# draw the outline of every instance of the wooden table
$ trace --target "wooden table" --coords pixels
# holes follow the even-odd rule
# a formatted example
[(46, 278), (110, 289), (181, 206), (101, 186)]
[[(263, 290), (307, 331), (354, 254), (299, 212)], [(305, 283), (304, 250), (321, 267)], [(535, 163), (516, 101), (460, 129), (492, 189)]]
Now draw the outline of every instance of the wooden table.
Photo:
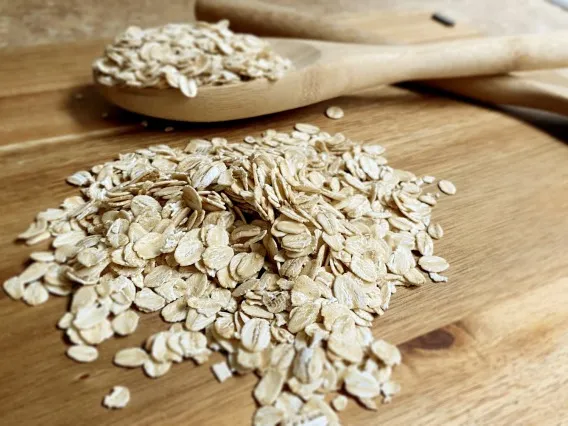
[[(435, 210), (435, 220), (443, 224), (446, 234), (436, 249), (451, 262), (450, 283), (429, 284), (414, 290), (398, 290), (386, 315), (376, 322), (373, 333), (401, 345), (404, 362), (394, 373), (404, 390), (392, 403), (370, 413), (352, 402), (341, 416), (347, 425), (394, 424), (560, 424), (568, 422), (568, 198), (568, 148), (563, 141), (530, 124), (501, 112), (428, 94), (419, 94), (395, 88), (381, 88), (330, 102), (259, 119), (212, 125), (175, 124), (175, 132), (163, 133), (166, 122), (151, 120), (147, 129), (140, 126), (141, 117), (121, 111), (105, 103), (90, 87), (90, 61), (101, 52), (101, 42), (85, 42), (74, 45), (44, 46), (0, 53), (0, 175), (2, 179), (0, 227), (0, 281), (20, 272), (31, 249), (12, 242), (40, 210), (56, 206), (66, 196), (77, 192), (63, 182), (70, 173), (112, 159), (118, 153), (162, 142), (182, 147), (190, 136), (223, 136), (234, 139), (269, 128), (288, 130), (298, 121), (314, 123), (329, 132), (342, 131), (353, 139), (377, 141), (386, 147), (389, 160), (396, 167), (450, 179), (458, 185), (458, 195), (444, 199)], [(98, 362), (78, 365), (65, 357), (65, 345), (54, 327), (68, 300), (54, 297), (42, 307), (30, 308), (10, 300), (3, 292), (0, 296), (0, 320), (4, 329), (0, 343), (0, 425), (89, 425), (249, 424), (255, 406), (251, 394), (256, 379), (250, 375), (218, 384), (207, 367), (194, 367), (190, 361), (174, 367), (170, 373), (154, 381), (145, 377), (140, 369), (124, 370), (112, 366), (112, 355), (120, 348), (140, 344), (149, 333), (165, 328), (157, 315), (144, 315), (136, 334), (103, 343)], [(468, 29), (442, 27), (422, 15), (383, 14), (379, 16), (343, 17), (347, 22), (388, 31), (406, 41), (471, 35)], [(101, 407), (102, 397), (117, 383), (130, 387), (133, 399), (127, 409), (110, 412)], [(322, 114), (328, 104), (340, 105), (347, 112), (343, 120), (331, 121)], [(562, 135), (568, 134), (565, 120), (556, 127)]]

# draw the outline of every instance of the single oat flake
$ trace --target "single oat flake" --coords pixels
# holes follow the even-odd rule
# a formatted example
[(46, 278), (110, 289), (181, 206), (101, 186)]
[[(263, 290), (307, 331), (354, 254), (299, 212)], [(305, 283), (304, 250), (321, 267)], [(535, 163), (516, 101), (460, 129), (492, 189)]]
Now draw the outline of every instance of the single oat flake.
[[(340, 133), (332, 135), (309, 123), (297, 123), (292, 132), (269, 130), (238, 142), (221, 138), (191, 139), (184, 149), (159, 144), (121, 155), (117, 159), (74, 174), (67, 181), (79, 189), (57, 207), (40, 212), (31, 226), (17, 237), (30, 245), (52, 238), (50, 250), (33, 252), (30, 263), (20, 275), (6, 280), (2, 287), (11, 298), (35, 306), (47, 302), (50, 296), (69, 296), (68, 309), (56, 324), (70, 344), (66, 355), (78, 362), (94, 362), (104, 341), (138, 333), (141, 314), (157, 312), (164, 323), (139, 346), (120, 348), (112, 360), (120, 368), (140, 368), (150, 378), (160, 378), (187, 360), (199, 365), (207, 363), (214, 351), (226, 356), (210, 368), (220, 383), (232, 376), (253, 373), (259, 377), (252, 395), (258, 405), (253, 424), (337, 425), (350, 396), (368, 410), (376, 410), (378, 401), (388, 402), (401, 388), (391, 375), (403, 359), (398, 348), (372, 335), (373, 321), (384, 314), (401, 286), (428, 286), (429, 281), (447, 281), (448, 261), (435, 254), (435, 241), (444, 235), (441, 225), (432, 221), (436, 197), (423, 188), (435, 179), (396, 169), (389, 164), (383, 146), (375, 143), (361, 144)], [(223, 24), (193, 28), (195, 38), (184, 38), (184, 29), (170, 27), (148, 34), (134, 28), (107, 51), (116, 63), (99, 63), (113, 68), (134, 50), (150, 63), (161, 63), (169, 39), (191, 46), (195, 42), (226, 58), (250, 44), (262, 49), (254, 39), (242, 38), (236, 45), (225, 41), (233, 36)], [(136, 77), (153, 78), (158, 85), (171, 84), (190, 94), (196, 90), (184, 74), (170, 70), (158, 77), (142, 66)], [(185, 72), (213, 85), (217, 62), (198, 74), (194, 67), (206, 66), (204, 56), (199, 54), (184, 61)], [(252, 78), (275, 69), (271, 52), (261, 53), (263, 70), (256, 71), (245, 50), (242, 62), (227, 60), (224, 66), (239, 68), (246, 65)], [(109, 408), (123, 408), (131, 398), (127, 388), (117, 385), (102, 403)], [(131, 82), (126, 61), (119, 79)], [(440, 180), (442, 192), (450, 188)]]
[(457, 191), (457, 190), (455, 186), (451, 181), (445, 180), (441, 180), (438, 182), (438, 186), (441, 191), (448, 195), (455, 195)]
[(338, 120), (336, 119), (340, 119), (344, 117), (344, 111), (339, 107), (335, 106), (331, 106), (326, 109), (325, 113), (328, 118)]
[(75, 345), (69, 347), (67, 351), (67, 356), (78, 362), (86, 363), (95, 361), (98, 357), (98, 351), (96, 347), (84, 345)]
[(130, 400), (130, 393), (127, 387), (121, 386), (116, 386), (112, 388), (110, 393), (104, 397), (103, 401), (103, 405), (107, 408), (112, 409), (118, 409), (123, 408), (127, 405)]
[(232, 375), (231, 370), (226, 362), (222, 362), (220, 363), (214, 364), (211, 368), (218, 381), (221, 383), (233, 376)]

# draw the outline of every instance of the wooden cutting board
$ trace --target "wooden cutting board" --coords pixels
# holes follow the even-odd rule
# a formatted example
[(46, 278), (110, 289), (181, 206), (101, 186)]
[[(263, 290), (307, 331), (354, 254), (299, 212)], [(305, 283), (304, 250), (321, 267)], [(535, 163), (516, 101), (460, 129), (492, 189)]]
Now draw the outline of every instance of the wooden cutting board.
[[(451, 262), (449, 284), (429, 284), (414, 290), (399, 289), (388, 313), (375, 323), (374, 334), (402, 345), (404, 364), (394, 372), (404, 391), (389, 405), (380, 406), (378, 412), (370, 412), (353, 403), (340, 415), (346, 425), (396, 424), (560, 424), (568, 421), (568, 330), (568, 148), (565, 141), (505, 113), (428, 94), (419, 94), (396, 88), (382, 88), (285, 113), (257, 119), (213, 125), (174, 124), (152, 120), (148, 129), (139, 126), (142, 118), (107, 105), (91, 88), (90, 63), (102, 50), (102, 41), (69, 45), (50, 45), (0, 53), (0, 177), (4, 186), (0, 192), (0, 248), (0, 282), (20, 272), (31, 249), (12, 242), (40, 210), (56, 206), (65, 197), (77, 192), (63, 181), (71, 173), (114, 158), (118, 154), (160, 142), (182, 147), (190, 136), (223, 136), (233, 140), (271, 128), (289, 130), (296, 121), (311, 122), (330, 132), (342, 131), (351, 138), (382, 143), (393, 166), (452, 180), (459, 188), (457, 196), (444, 198), (435, 211), (434, 219), (445, 227), (445, 235), (436, 250)], [(207, 366), (197, 368), (189, 362), (174, 366), (169, 374), (156, 380), (146, 378), (140, 369), (126, 370), (112, 366), (112, 355), (120, 348), (140, 344), (146, 336), (165, 327), (157, 315), (144, 315), (136, 335), (103, 343), (97, 363), (78, 365), (65, 357), (65, 345), (55, 326), (68, 301), (63, 298), (52, 298), (45, 305), (31, 309), (0, 294), (0, 319), (3, 329), (0, 341), (0, 423), (4, 425), (116, 425), (133, 424), (248, 425), (255, 407), (251, 394), (255, 381), (252, 376), (238, 377), (218, 385)], [(363, 16), (341, 16), (348, 23), (397, 36), (408, 42), (470, 36), (475, 32), (465, 27), (448, 28), (430, 20), (427, 14), (381, 13)], [(110, 412), (101, 407), (102, 397), (117, 384), (129, 386), (133, 399), (127, 409)], [(329, 104), (339, 105), (347, 112), (343, 120), (331, 121), (322, 114)], [(557, 132), (568, 135), (566, 121), (557, 123)], [(162, 130), (170, 124), (176, 129), (169, 134)], [(561, 83), (564, 77), (558, 74), (552, 78)]]

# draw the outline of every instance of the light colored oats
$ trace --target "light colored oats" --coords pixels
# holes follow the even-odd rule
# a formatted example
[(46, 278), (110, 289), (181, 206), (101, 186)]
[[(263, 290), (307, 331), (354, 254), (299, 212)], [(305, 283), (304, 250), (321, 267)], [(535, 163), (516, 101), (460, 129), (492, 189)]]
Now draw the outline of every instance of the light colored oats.
[(363, 280), (369, 282), (376, 282), (378, 275), (378, 270), (376, 264), (372, 260), (363, 258), (359, 256), (352, 256), (351, 261), (350, 268), (354, 274)]
[(372, 374), (367, 372), (356, 369), (358, 368), (350, 367), (345, 377), (345, 390), (350, 394), (359, 398), (376, 398), (381, 392), (381, 385)]
[(111, 322), (113, 331), (118, 335), (123, 336), (129, 335), (135, 332), (139, 321), (139, 317), (137, 313), (132, 310), (126, 310), (115, 317)]
[(151, 378), (157, 378), (162, 376), (166, 374), (170, 370), (172, 363), (168, 361), (164, 362), (157, 362), (151, 359), (147, 359), (143, 364), (143, 369), (146, 375)]
[(320, 131), (319, 127), (310, 124), (304, 123), (296, 123), (294, 127), (297, 131), (312, 135), (318, 134)]
[(192, 186), (188, 185), (183, 188), (182, 193), (182, 198), (186, 205), (192, 209), (198, 211), (202, 210), (202, 202), (201, 197), (195, 189)]
[(92, 345), (97, 345), (110, 338), (115, 334), (112, 329), (111, 322), (107, 319), (105, 319), (99, 323), (91, 328), (79, 330), (80, 338), (86, 343)]
[(36, 282), (29, 283), (24, 290), (22, 296), (22, 300), (31, 306), (36, 306), (44, 303), (49, 299), (49, 294), (45, 287), (39, 282), (35, 281)]
[(222, 383), (226, 380), (232, 377), (232, 373), (227, 363), (225, 362), (221, 362), (213, 365), (211, 368), (215, 376), (220, 383)]
[(335, 106), (331, 106), (326, 109), (325, 114), (328, 118), (333, 119), (340, 119), (344, 117), (344, 111), (339, 107)]
[(374, 399), (370, 398), (357, 398), (360, 403), (366, 408), (369, 410), (375, 411), (379, 410), (378, 409), (377, 405)]
[(71, 303), (70, 312), (77, 314), (76, 313), (81, 309), (93, 305), (97, 302), (98, 298), (98, 294), (93, 286), (85, 286), (78, 289), (73, 295)]
[(73, 318), (74, 317), (72, 313), (68, 312), (66, 312), (59, 320), (57, 324), (57, 327), (63, 330), (65, 330), (71, 327)]
[(348, 404), (348, 398), (343, 395), (337, 395), (331, 402), (332, 406), (336, 411), (340, 412), (346, 409)]
[(437, 223), (432, 223), (428, 226), (427, 231), (429, 235), (429, 236), (435, 239), (440, 239), (443, 237), (444, 233), (443, 229), (441, 225)]
[(444, 258), (437, 256), (424, 256), (419, 259), (418, 265), (424, 270), (428, 272), (438, 273), (447, 270), (449, 266), (448, 262)]
[(432, 239), (428, 233), (424, 231), (421, 231), (416, 234), (416, 245), (418, 250), (421, 255), (425, 256), (429, 256), (433, 255), (434, 247)]
[(32, 252), (30, 255), (30, 259), (31, 259), (37, 262), (53, 262), (55, 261), (55, 257), (53, 252), (47, 251), (38, 251), (36, 252)]
[(318, 316), (320, 309), (320, 305), (316, 303), (308, 303), (300, 307), (296, 307), (290, 312), (290, 316), (288, 324), (288, 330), (292, 333), (297, 333), (305, 329), (309, 325), (315, 322)]
[(270, 405), (274, 403), (281, 392), (285, 381), (285, 377), (279, 369), (270, 368), (263, 376), (255, 388), (253, 394), (257, 402), (262, 406)]
[(431, 206), (435, 206), (437, 203), (437, 199), (431, 194), (423, 194), (418, 197), (418, 200)]
[(270, 324), (267, 320), (260, 318), (253, 318), (245, 323), (241, 331), (241, 342), (244, 348), (252, 352), (259, 352), (265, 349), (269, 346), (271, 338), (270, 337)]
[(161, 310), (161, 315), (164, 320), (171, 323), (179, 322), (184, 321), (187, 317), (188, 311), (189, 309), (186, 302), (185, 298), (179, 298), (179, 299), (172, 301)]
[(38, 262), (34, 262), (27, 267), (19, 276), (20, 281), (24, 284), (30, 283), (38, 280), (42, 278), (47, 272), (49, 267), (49, 263)]
[(141, 367), (149, 358), (147, 352), (140, 348), (135, 347), (131, 348), (127, 348), (119, 350), (115, 355), (113, 359), (114, 364), (121, 367), (132, 368)]
[(367, 306), (367, 296), (362, 286), (354, 277), (349, 274), (344, 274), (335, 278), (333, 285), (333, 294), (340, 304), (349, 308), (349, 309), (358, 308), (363, 308)]
[[(28, 245), (53, 236), (50, 251), (33, 253), (33, 261), (20, 276), (5, 281), (4, 288), (11, 297), (35, 304), (44, 302), (49, 295), (72, 295), (68, 311), (57, 323), (74, 346), (69, 351), (81, 359), (90, 348), (116, 336), (132, 334), (137, 328), (139, 312), (159, 312), (167, 327), (147, 337), (142, 347), (118, 350), (113, 361), (118, 366), (143, 369), (150, 378), (165, 375), (174, 363), (190, 360), (201, 366), (216, 350), (226, 355), (226, 362), (213, 365), (213, 371), (220, 381), (232, 374), (255, 373), (260, 378), (253, 394), (259, 405), (254, 421), (258, 424), (340, 424), (335, 411), (345, 406), (345, 395), (332, 399), (332, 407), (323, 399), (326, 395), (344, 390), (368, 409), (376, 410), (376, 397), (381, 395), (386, 403), (400, 387), (390, 379), (393, 368), (401, 362), (397, 347), (373, 338), (371, 327), (375, 318), (384, 314), (400, 286), (422, 285), (428, 280), (447, 281), (440, 273), (448, 267), (447, 262), (434, 254), (434, 241), (443, 235), (442, 227), (431, 220), (439, 194), (423, 193), (423, 185), (434, 180), (390, 167), (380, 144), (359, 144), (340, 134), (330, 135), (313, 125), (299, 123), (290, 134), (271, 130), (234, 144), (223, 138), (192, 139), (184, 150), (163, 145), (144, 148), (76, 175), (70, 180), (81, 188), (80, 196), (68, 197), (58, 208), (41, 211), (32, 225), (20, 236)], [(190, 76), (170, 69), (165, 78), (188, 94)], [(147, 59), (159, 53), (145, 46)]]
[(165, 241), (165, 237), (163, 234), (155, 232), (149, 232), (143, 236), (138, 240), (134, 244), (133, 249), (140, 258), (145, 259), (151, 259), (156, 257), (161, 254), (161, 250), (164, 245)]
[(185, 326), (188, 330), (193, 331), (199, 331), (204, 329), (215, 321), (216, 318), (215, 314), (209, 315), (199, 312), (195, 309), (189, 309), (186, 317)]
[(350, 363), (360, 363), (364, 356), (363, 348), (361, 346), (353, 343), (358, 341), (357, 336), (357, 330), (353, 318), (347, 315), (344, 315), (337, 318), (333, 324), (331, 333), (328, 340), (328, 349), (337, 356)]
[(134, 302), (137, 308), (143, 312), (153, 312), (161, 309), (165, 306), (166, 302), (164, 298), (148, 288), (144, 288), (137, 293)]
[(276, 426), (280, 424), (284, 418), (284, 412), (280, 409), (276, 407), (272, 406), (264, 406), (256, 410), (253, 420), (253, 426)]
[(92, 328), (106, 319), (109, 313), (109, 309), (103, 305), (98, 306), (94, 304), (82, 307), (77, 310), (75, 317), (73, 321), (73, 326), (81, 330), (88, 329)]
[(372, 352), (377, 358), (388, 366), (400, 365), (401, 361), (401, 354), (397, 347), (383, 340), (377, 340), (372, 343), (371, 348)]
[(100, 84), (109, 86), (116, 85), (134, 87), (177, 88), (185, 96), (191, 98), (196, 96), (200, 86), (224, 85), (255, 79), (264, 78), (272, 81), (281, 78), (292, 65), (291, 61), (276, 54), (267, 42), (250, 34), (238, 34), (229, 30), (229, 22), (225, 20), (216, 23), (199, 22), (184, 24), (169, 24), (160, 27), (144, 29), (137, 27), (130, 27), (115, 38), (114, 42), (106, 47), (104, 55), (93, 63), (94, 76)]
[(84, 340), (79, 333), (73, 326), (67, 328), (65, 333), (71, 343), (77, 345), (88, 345), (89, 343)]
[(271, 312), (261, 307), (256, 305), (251, 305), (246, 303), (242, 303), (240, 307), (242, 312), (243, 312), (250, 317), (264, 318), (265, 319), (270, 320), (274, 318), (274, 313)]
[(457, 190), (455, 186), (451, 181), (445, 180), (439, 180), (438, 185), (439, 189), (444, 193), (448, 195), (455, 195), (457, 191)]
[(194, 264), (200, 260), (205, 249), (203, 244), (198, 236), (198, 229), (193, 231), (189, 232), (182, 237), (178, 244), (174, 254), (176, 261), (182, 266), (189, 266)]
[(387, 403), (391, 401), (393, 395), (400, 392), (401, 388), (399, 384), (391, 380), (381, 384), (381, 391), (384, 396), (384, 402)]
[(19, 277), (13, 277), (6, 280), (3, 284), (3, 288), (6, 293), (10, 297), (15, 300), (19, 300), (23, 297), (25, 288), (22, 282)]
[(84, 345), (75, 345), (69, 347), (66, 352), (66, 355), (70, 358), (76, 361), (83, 363), (87, 363), (95, 361), (98, 357), (98, 351), (96, 347)]
[(409, 285), (419, 286), (426, 283), (426, 279), (422, 273), (416, 268), (412, 268), (403, 276), (407, 283), (411, 284)]
[(103, 404), (106, 408), (113, 409), (120, 409), (125, 407), (129, 403), (130, 399), (130, 392), (128, 388), (124, 386), (114, 386), (109, 394), (105, 396), (103, 400)]
[(415, 259), (411, 252), (407, 247), (403, 246), (399, 246), (394, 251), (391, 256), (387, 264), (389, 271), (395, 274), (399, 275), (403, 275), (407, 273), (412, 268), (416, 265)]
[(203, 252), (202, 257), (203, 263), (209, 268), (214, 270), (218, 270), (228, 266), (234, 254), (234, 250), (230, 247), (209, 247)]
[(448, 277), (446, 276), (441, 275), (435, 272), (430, 272), (429, 275), (430, 279), (434, 282), (448, 282)]

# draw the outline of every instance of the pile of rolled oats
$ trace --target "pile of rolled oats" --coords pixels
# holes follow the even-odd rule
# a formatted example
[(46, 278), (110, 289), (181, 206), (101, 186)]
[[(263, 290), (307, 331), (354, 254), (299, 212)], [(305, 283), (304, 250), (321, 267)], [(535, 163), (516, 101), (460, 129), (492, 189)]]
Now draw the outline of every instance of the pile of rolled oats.
[[(57, 323), (73, 344), (66, 354), (80, 363), (97, 360), (97, 345), (114, 336), (135, 333), (140, 313), (159, 311), (170, 327), (148, 337), (143, 347), (124, 348), (115, 354), (114, 364), (128, 368), (141, 367), (149, 377), (163, 376), (176, 363), (189, 359), (202, 365), (214, 350), (226, 354), (226, 361), (211, 367), (220, 382), (235, 374), (256, 373), (260, 379), (253, 393), (259, 407), (254, 418), (254, 425), (298, 424), (339, 425), (337, 413), (347, 407), (347, 394), (374, 411), (378, 396), (387, 402), (400, 388), (391, 378), (392, 368), (402, 361), (397, 347), (372, 336), (371, 327), (374, 317), (383, 315), (398, 286), (416, 286), (426, 283), (426, 273), (437, 282), (447, 280), (441, 274), (450, 265), (434, 253), (434, 239), (442, 237), (442, 227), (430, 219), (440, 193), (424, 191), (435, 179), (390, 167), (379, 144), (359, 144), (338, 133), (333, 136), (312, 125), (298, 123), (290, 134), (268, 130), (259, 137), (247, 136), (241, 143), (229, 143), (225, 138), (193, 139), (184, 150), (160, 145), (120, 155), (118, 159), (69, 176), (68, 182), (81, 188), (81, 194), (66, 199), (59, 208), (44, 210), (20, 237), (30, 245), (53, 237), (52, 250), (32, 253), (32, 262), (23, 273), (3, 283), (5, 292), (33, 306), (45, 302), (50, 295), (72, 295), (69, 309)], [(130, 398), (128, 389), (118, 386), (104, 400), (105, 407), (123, 408)], [(445, 193), (455, 193), (455, 186), (446, 180), (440, 186)], [(333, 393), (330, 406), (323, 397)]]
[(186, 97), (195, 97), (199, 86), (212, 85), (221, 85), (261, 78), (277, 81), (292, 66), (291, 61), (275, 53), (266, 41), (249, 34), (235, 34), (229, 28), (229, 22), (225, 20), (214, 24), (203, 22), (187, 24), (170, 24), (160, 27), (145, 29), (131, 27), (115, 38), (114, 42), (107, 46), (103, 57), (96, 60), (93, 65), (95, 77), (99, 83), (110, 86), (117, 85), (147, 88), (178, 88)]

